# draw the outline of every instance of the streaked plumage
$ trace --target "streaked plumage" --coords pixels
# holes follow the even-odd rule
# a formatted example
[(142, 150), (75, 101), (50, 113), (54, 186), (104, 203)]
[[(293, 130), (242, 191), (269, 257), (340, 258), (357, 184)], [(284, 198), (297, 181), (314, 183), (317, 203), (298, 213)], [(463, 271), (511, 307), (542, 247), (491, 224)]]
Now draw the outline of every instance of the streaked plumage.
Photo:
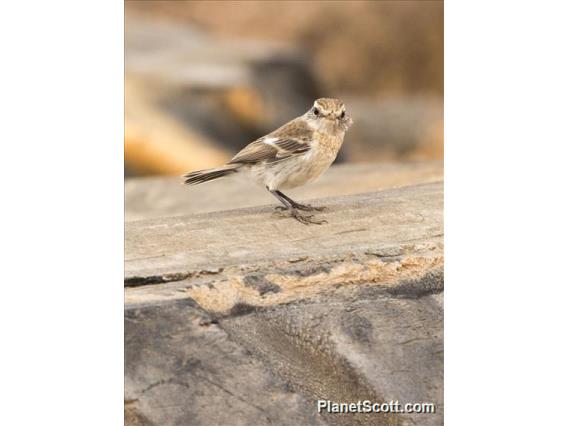
[(334, 161), (343, 142), (345, 133), (352, 123), (351, 118), (347, 116), (343, 103), (336, 99), (322, 98), (315, 101), (313, 107), (303, 115), (291, 121), (269, 134), (251, 143), (244, 148), (224, 166), (218, 168), (192, 172), (185, 175), (185, 184), (194, 185), (236, 173), (247, 173), (260, 184), (264, 186), (284, 204), (291, 212), (293, 217), (303, 223), (324, 223), (310, 220), (311, 216), (301, 216), (297, 210), (314, 210), (315, 208), (297, 203), (281, 193), (279, 189), (289, 189), (311, 182), (320, 176)]

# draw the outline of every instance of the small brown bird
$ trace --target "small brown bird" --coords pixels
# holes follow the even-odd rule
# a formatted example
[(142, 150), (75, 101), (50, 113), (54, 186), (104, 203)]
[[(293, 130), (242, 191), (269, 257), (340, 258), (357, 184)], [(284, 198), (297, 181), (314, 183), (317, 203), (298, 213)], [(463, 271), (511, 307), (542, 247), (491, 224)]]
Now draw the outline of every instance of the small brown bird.
[(353, 122), (346, 112), (344, 104), (339, 99), (321, 98), (315, 101), (313, 107), (303, 115), (291, 121), (269, 134), (249, 144), (243, 149), (224, 166), (217, 168), (191, 172), (185, 175), (185, 184), (195, 185), (236, 173), (246, 173), (256, 181), (262, 185), (284, 205), (280, 209), (289, 211), (291, 216), (303, 224), (321, 224), (327, 222), (313, 220), (311, 215), (300, 214), (300, 211), (320, 211), (325, 208), (298, 203), (287, 196), (280, 190), (294, 188), (312, 182), (328, 169), (335, 159), (342, 144), (346, 132)]

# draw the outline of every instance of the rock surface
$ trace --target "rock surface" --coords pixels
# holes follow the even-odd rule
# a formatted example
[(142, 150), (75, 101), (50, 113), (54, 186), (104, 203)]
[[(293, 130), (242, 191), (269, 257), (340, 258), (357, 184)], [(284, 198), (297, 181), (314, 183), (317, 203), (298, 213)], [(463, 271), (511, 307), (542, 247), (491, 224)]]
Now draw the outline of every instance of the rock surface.
[[(252, 183), (240, 180), (238, 175), (191, 188), (181, 185), (182, 179), (178, 177), (151, 177), (140, 179), (127, 179), (125, 186), (125, 220), (129, 221), (216, 211), (264, 205), (278, 202), (266, 190)], [(422, 162), (334, 165), (317, 181), (309, 185), (292, 190), (288, 193), (292, 198), (300, 200), (319, 197), (327, 197), (377, 191), (397, 187), (406, 186), (419, 183), (434, 182), (443, 180), (443, 163), (438, 161)]]
[[(125, 412), (127, 424), (256, 425), (438, 425), (443, 423), (443, 183), (433, 182), (375, 192), (313, 200), (312, 204), (328, 206), (328, 211), (317, 214), (329, 224), (305, 226), (279, 214), (269, 206), (133, 221), (126, 224), (125, 304), (126, 378)], [(435, 414), (333, 414), (316, 412), (318, 398), (338, 402), (374, 401), (424, 402), (436, 404)]]

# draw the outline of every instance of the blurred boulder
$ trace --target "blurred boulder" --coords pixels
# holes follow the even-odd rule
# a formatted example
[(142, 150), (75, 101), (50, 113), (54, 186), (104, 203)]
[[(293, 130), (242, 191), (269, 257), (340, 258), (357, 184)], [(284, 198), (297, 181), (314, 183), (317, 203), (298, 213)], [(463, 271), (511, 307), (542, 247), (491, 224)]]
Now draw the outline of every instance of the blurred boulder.
[(437, 96), (406, 96), (380, 100), (356, 98), (345, 99), (355, 122), (346, 137), (346, 141), (342, 149), (348, 161), (364, 162), (402, 160), (443, 160), (443, 103), (441, 98)]
[[(236, 42), (216, 39), (191, 26), (147, 19), (131, 14), (126, 17), (125, 51), (126, 99), (126, 168), (137, 172), (175, 174), (191, 169), (206, 167), (219, 163), (220, 158), (230, 158), (231, 153), (307, 110), (319, 94), (306, 57), (302, 52), (286, 44), (262, 42)], [(138, 111), (143, 109), (147, 114), (132, 113), (134, 102)], [(159, 151), (165, 154), (158, 157), (152, 154)]]
[(346, 92), (359, 95), (412, 94), (423, 92), (443, 95), (444, 15), (444, 2), (415, 0), (392, 2), (367, 1), (363, 2), (270, 2), (256, 1), (192, 2), (162, 1), (158, 2), (126, 2), (126, 14), (134, 12), (175, 22), (198, 25), (213, 34), (230, 39), (256, 39), (288, 42), (300, 46), (308, 51), (314, 63), (315, 70), (326, 91), (331, 93)]
[(239, 149), (306, 111), (318, 96), (342, 97), (355, 121), (338, 159), (353, 162), (439, 160), (443, 158), (443, 61), (442, 30), (443, 4), (407, 2), (403, 4), (344, 3), (313, 3), (283, 7), (275, 3), (200, 3), (151, 2), (127, 5), (125, 42), (126, 90), (126, 175), (155, 174), (182, 174), (186, 171), (215, 166), (232, 157)]

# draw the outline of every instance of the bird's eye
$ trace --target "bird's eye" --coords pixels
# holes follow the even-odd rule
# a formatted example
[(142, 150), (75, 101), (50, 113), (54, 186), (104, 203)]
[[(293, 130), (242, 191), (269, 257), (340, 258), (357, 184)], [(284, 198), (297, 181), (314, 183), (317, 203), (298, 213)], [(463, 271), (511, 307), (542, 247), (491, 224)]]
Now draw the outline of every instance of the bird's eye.
[(345, 111), (342, 111), (341, 115), (340, 116), (341, 119), (345, 118), (345, 113), (346, 115)]
[(317, 115), (319, 114), (319, 112), (318, 108), (314, 107), (313, 111), (314, 115), (318, 116)]

